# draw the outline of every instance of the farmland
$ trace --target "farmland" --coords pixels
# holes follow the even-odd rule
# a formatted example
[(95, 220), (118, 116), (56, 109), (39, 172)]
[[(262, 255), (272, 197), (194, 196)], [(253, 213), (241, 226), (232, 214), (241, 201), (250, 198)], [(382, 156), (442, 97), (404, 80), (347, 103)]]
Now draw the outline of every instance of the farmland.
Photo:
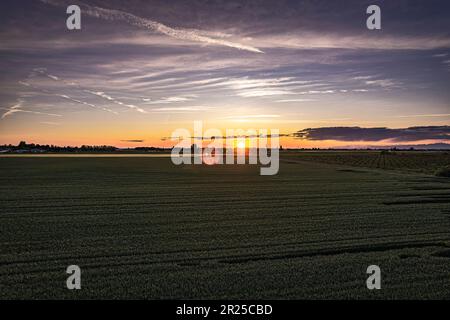
[(390, 170), (398, 170), (406, 172), (413, 172), (429, 174), (434, 174), (440, 168), (450, 164), (450, 151), (377, 151), (373, 150), (365, 151), (355, 151), (322, 151), (288, 152), (284, 153), (284, 158), (294, 160), (310, 161), (334, 164), (338, 164), (370, 168), (376, 168)]
[[(278, 176), (259, 176), (259, 167), (247, 165), (207, 166), (174, 166), (169, 158), (131, 157), (0, 157), (0, 298), (83, 299), (101, 298), (270, 299), (316, 299), (320, 298), (357, 299), (433, 299), (450, 297), (450, 179), (432, 176), (428, 161), (412, 160), (396, 154), (378, 166), (356, 154), (303, 153), (284, 155)], [(70, 291), (65, 287), (66, 267), (74, 263), (82, 268), (82, 289)], [(379, 265), (382, 272), (382, 289), (370, 291), (365, 287), (367, 265)], [(441, 163), (440, 153), (433, 163)], [(380, 156), (378, 152), (370, 155), (370, 159)]]

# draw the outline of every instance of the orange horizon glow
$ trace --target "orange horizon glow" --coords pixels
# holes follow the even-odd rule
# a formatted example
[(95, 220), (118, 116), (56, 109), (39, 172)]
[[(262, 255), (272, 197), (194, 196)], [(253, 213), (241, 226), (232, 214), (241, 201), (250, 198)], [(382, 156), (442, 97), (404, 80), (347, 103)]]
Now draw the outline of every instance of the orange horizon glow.
[[(178, 143), (166, 138), (171, 136), (172, 132), (178, 128), (186, 128), (189, 132), (194, 133), (193, 122), (188, 120), (156, 123), (139, 118), (124, 122), (120, 121), (107, 125), (103, 119), (99, 123), (95, 118), (80, 122), (71, 122), (64, 125), (39, 125), (33, 126), (25, 125), (20, 122), (14, 127), (7, 125), (0, 126), (0, 145), (17, 145), (21, 141), (44, 145), (70, 146), (95, 145), (108, 145), (120, 148), (153, 147), (171, 148)], [(345, 147), (365, 148), (367, 146), (402, 145), (440, 143), (450, 143), (450, 140), (428, 140), (401, 142), (395, 142), (387, 140), (375, 141), (363, 141), (315, 140), (299, 139), (284, 136), (280, 138), (279, 144), (285, 149), (316, 148), (323, 149)], [(245, 125), (241, 122), (226, 120), (208, 120), (203, 122), (203, 133), (212, 128), (218, 128), (225, 136), (227, 129), (247, 131), (251, 128), (266, 128), (270, 133), (272, 128), (277, 128), (280, 134), (291, 134), (302, 128), (314, 128), (324, 126), (324, 124), (311, 122), (307, 125), (304, 123), (300, 125), (280, 123), (276, 121), (250, 121)], [(415, 122), (401, 123), (396, 123), (390, 128), (399, 128), (407, 126), (417, 126), (422, 124)], [(362, 127), (375, 127), (374, 122), (367, 125), (363, 123), (357, 123)], [(345, 126), (356, 126), (350, 120)], [(336, 123), (326, 123), (325, 126), (337, 126)], [(248, 139), (245, 146), (249, 146)], [(207, 141), (203, 141), (205, 146)]]
[[(24, 135), (23, 137), (9, 140), (0, 139), (0, 145), (18, 145), (22, 140), (29, 144), (34, 143), (34, 144), (64, 146), (81, 147), (82, 145), (97, 146), (106, 145), (121, 148), (151, 147), (168, 148), (175, 146), (178, 142), (169, 140), (163, 141), (159, 138), (153, 138), (143, 139), (143, 142), (128, 142), (119, 140), (112, 138), (82, 139), (67, 139), (46, 137), (39, 139), (33, 139), (33, 137)], [(425, 140), (402, 142), (393, 142), (388, 140), (376, 141), (351, 141), (323, 140), (319, 141), (313, 140), (297, 139), (290, 137), (280, 137), (279, 144), (285, 149), (307, 149), (318, 148), (323, 149), (345, 147), (364, 148), (368, 146), (384, 146), (407, 145), (414, 145), (440, 143), (450, 143), (450, 140), (445, 141), (439, 140)], [(238, 139), (232, 139), (235, 148), (240, 149), (246, 149), (250, 146), (247, 138), (245, 142)], [(204, 140), (203, 147), (209, 144), (209, 140)], [(192, 139), (192, 144), (199, 144), (197, 140)], [(268, 145), (272, 145), (269, 140)], [(226, 145), (224, 140), (223, 146)]]

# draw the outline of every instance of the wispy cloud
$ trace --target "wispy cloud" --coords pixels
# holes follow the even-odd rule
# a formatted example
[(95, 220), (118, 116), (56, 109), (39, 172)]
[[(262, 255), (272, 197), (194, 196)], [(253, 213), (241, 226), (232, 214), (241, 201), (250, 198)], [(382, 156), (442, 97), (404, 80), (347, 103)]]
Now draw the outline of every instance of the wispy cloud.
[(401, 86), (402, 84), (401, 82), (390, 79), (379, 79), (377, 80), (369, 80), (365, 81), (366, 86), (367, 85), (371, 85), (378, 86), (384, 88), (397, 88)]
[(140, 107), (136, 106), (137, 105), (125, 103), (112, 97), (111, 96), (100, 91), (93, 91), (85, 89), (84, 91), (93, 95), (100, 97), (118, 105), (134, 110), (141, 113), (147, 113), (147, 111), (146, 111)]
[(59, 80), (59, 78), (53, 75), (51, 75), (47, 74), (48, 77), (54, 80)]
[(224, 117), (224, 119), (243, 119), (260, 118), (278, 118), (281, 116), (277, 114), (259, 114), (257, 115), (244, 115), (232, 116)]
[(393, 142), (401, 142), (425, 140), (450, 140), (450, 126), (423, 126), (419, 127), (413, 127), (393, 129), (384, 127), (374, 128), (350, 127), (330, 127), (310, 128), (304, 129), (294, 133), (294, 137), (301, 139), (312, 140), (327, 140), (350, 141), (378, 141), (389, 140)]
[(57, 122), (43, 121), (39, 123), (41, 123), (41, 124), (53, 126), (57, 126), (61, 125), (61, 124)]
[(178, 96), (166, 97), (152, 101), (153, 100), (144, 98), (143, 101), (146, 101), (145, 105), (146, 104), (169, 104), (174, 103), (185, 102), (194, 100), (194, 99), (198, 96), (194, 94), (190, 94), (188, 95)]
[(437, 58), (447, 57), (448, 55), (448, 53), (441, 53), (439, 54), (435, 54), (431, 56)]
[[(137, 16), (124, 11), (109, 9), (89, 5), (80, 2), (79, 4), (82, 8), (83, 14), (86, 14), (90, 16), (107, 20), (119, 21), (123, 21), (131, 25), (141, 28), (150, 30), (177, 39), (202, 43), (205, 44), (224, 46), (257, 53), (262, 53), (264, 52), (255, 47), (236, 42), (229, 41), (223, 39), (223, 34), (219, 34), (212, 32), (210, 33), (203, 31), (192, 29), (173, 28), (159, 22)], [(63, 5), (64, 3), (58, 0), (39, 0), (42, 2), (48, 4), (59, 6)]]
[[(47, 73), (46, 68), (37, 68), (33, 70), (33, 71), (41, 74), (55, 81), (60, 82), (72, 89), (75, 88), (84, 92), (89, 93), (98, 97), (102, 98), (120, 106), (135, 110), (141, 113), (147, 113), (144, 109), (132, 104), (125, 103), (109, 95), (104, 92), (99, 91), (95, 91), (88, 89), (82, 87), (76, 83), (71, 81), (68, 81), (57, 76)], [(56, 94), (60, 97), (88, 106), (110, 112), (114, 114), (118, 114), (116, 111), (90, 103), (71, 97), (66, 94)], [(31, 84), (24, 82), (21, 83), (25, 85), (31, 86)]]
[(277, 114), (258, 114), (256, 115), (239, 115), (229, 116), (222, 118), (222, 119), (234, 122), (239, 122), (248, 123), (252, 122), (261, 123), (276, 123), (279, 118), (281, 118), (281, 115)]
[(40, 115), (44, 115), (57, 117), (61, 117), (63, 115), (49, 113), (27, 110), (22, 109), (23, 105), (25, 101), (23, 99), (19, 99), (17, 103), (14, 105), (8, 108), (1, 108), (7, 111), (6, 112), (2, 114), (1, 119), (3, 119), (16, 113), (28, 113)]
[(275, 102), (283, 103), (298, 102), (307, 102), (318, 101), (315, 99), (284, 99), (280, 100), (276, 100)]
[(249, 98), (254, 97), (259, 97), (279, 95), (285, 95), (294, 94), (294, 92), (286, 90), (274, 90), (259, 89), (255, 90), (247, 90), (240, 92), (237, 93), (238, 96)]
[(366, 75), (368, 76), (356, 76), (351, 79), (355, 80), (366, 80), (374, 78), (376, 76), (370, 75)]
[(227, 87), (232, 90), (236, 91), (237, 96), (248, 98), (282, 95), (286, 95), (295, 94), (293, 86), (299, 86), (310, 85), (311, 81), (298, 80), (294, 77), (259, 78), (241, 77), (243, 78), (234, 78), (208, 85), (211, 87), (218, 87), (220, 86)]
[(418, 114), (414, 115), (404, 115), (396, 116), (399, 118), (413, 118), (430, 117), (450, 117), (450, 114)]
[(282, 34), (267, 36), (263, 36), (253, 39), (259, 48), (278, 48), (301, 49), (336, 49), (340, 48), (349, 49), (369, 49), (392, 50), (427, 50), (443, 48), (450, 48), (450, 38), (439, 36), (434, 37), (430, 36), (396, 36), (386, 35), (378, 37), (370, 37), (351, 34), (347, 35), (341, 35), (329, 33), (325, 35), (315, 32), (307, 32), (309, 33), (289, 34)]
[(54, 96), (65, 99), (70, 101), (97, 109), (109, 112), (117, 115), (118, 113), (114, 111), (104, 107), (98, 106), (94, 104), (90, 103), (80, 100), (74, 98), (66, 94), (55, 93), (45, 89), (41, 88), (38, 87), (28, 82), (24, 81), (19, 81), (19, 84), (24, 85), (22, 86), (30, 87), (38, 91), (47, 95)]
[(56, 96), (67, 100), (73, 102), (87, 106), (88, 106), (95, 109), (100, 109), (105, 111), (110, 112), (117, 115), (118, 113), (109, 109), (100, 106), (94, 105), (96, 104), (89, 103), (85, 101), (79, 100), (75, 98), (69, 96), (65, 94), (56, 94)]
[(202, 111), (206, 111), (212, 109), (211, 107), (203, 106), (186, 106), (182, 107), (166, 107), (156, 108), (152, 109), (152, 111), (157, 112), (189, 112)]
[(298, 93), (303, 95), (307, 94), (331, 94), (336, 93), (336, 90), (307, 90), (309, 91), (303, 91)]
[(24, 85), (22, 86), (30, 87), (38, 91), (48, 95), (55, 96), (65, 99), (70, 101), (97, 109), (112, 113), (117, 115), (118, 113), (114, 111), (107, 108), (83, 101), (72, 97), (66, 94), (56, 93), (43, 88), (38, 87), (33, 84), (29, 82), (38, 74), (43, 75), (55, 81), (60, 82), (67, 86), (75, 85), (78, 89), (80, 87), (75, 83), (69, 82), (58, 77), (47, 73), (45, 68), (35, 68), (29, 75), (27, 81), (19, 81), (19, 84)]

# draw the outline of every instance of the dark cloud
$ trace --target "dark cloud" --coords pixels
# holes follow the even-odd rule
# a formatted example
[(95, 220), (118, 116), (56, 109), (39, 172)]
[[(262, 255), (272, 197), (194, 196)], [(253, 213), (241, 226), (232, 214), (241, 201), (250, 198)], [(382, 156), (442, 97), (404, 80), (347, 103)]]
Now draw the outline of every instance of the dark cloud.
[(415, 127), (392, 129), (383, 127), (377, 128), (345, 127), (333, 127), (309, 128), (301, 130), (293, 134), (293, 136), (299, 139), (314, 140), (326, 140), (349, 141), (380, 141), (389, 139), (395, 142), (403, 142), (425, 140), (450, 140), (450, 126), (423, 126), (419, 127)]
[(128, 140), (121, 140), (121, 142), (128, 142), (141, 143), (145, 141), (146, 140), (138, 139), (132, 139)]

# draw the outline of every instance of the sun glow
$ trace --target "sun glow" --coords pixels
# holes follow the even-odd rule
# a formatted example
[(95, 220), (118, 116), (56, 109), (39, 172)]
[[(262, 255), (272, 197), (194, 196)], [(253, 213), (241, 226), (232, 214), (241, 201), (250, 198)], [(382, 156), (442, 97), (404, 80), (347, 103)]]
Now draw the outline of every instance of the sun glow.
[(237, 143), (237, 148), (240, 149), (245, 149), (246, 147), (246, 145), (244, 141), (241, 141)]

